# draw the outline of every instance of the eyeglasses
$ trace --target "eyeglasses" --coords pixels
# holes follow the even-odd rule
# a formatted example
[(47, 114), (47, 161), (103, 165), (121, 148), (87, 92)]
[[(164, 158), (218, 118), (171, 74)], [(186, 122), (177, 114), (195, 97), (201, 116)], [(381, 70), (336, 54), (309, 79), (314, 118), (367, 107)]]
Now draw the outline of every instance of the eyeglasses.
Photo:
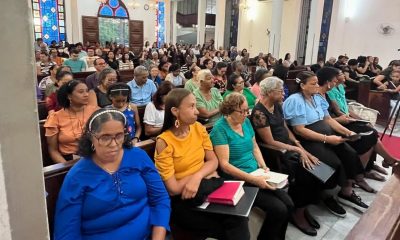
[(119, 133), (113, 136), (111, 135), (106, 134), (101, 136), (96, 136), (96, 135), (92, 133), (92, 136), (96, 138), (101, 146), (109, 146), (112, 142), (113, 140), (119, 145), (123, 143), (125, 139), (125, 133)]
[(249, 115), (250, 113), (250, 109), (246, 109), (242, 110), (233, 110), (236, 112), (240, 113), (242, 115)]
[(240, 85), (244, 84), (244, 81), (239, 81), (241, 82), (237, 82), (236, 85)]
[(271, 90), (276, 92), (283, 93), (284, 91), (284, 89), (273, 89), (275, 90)]

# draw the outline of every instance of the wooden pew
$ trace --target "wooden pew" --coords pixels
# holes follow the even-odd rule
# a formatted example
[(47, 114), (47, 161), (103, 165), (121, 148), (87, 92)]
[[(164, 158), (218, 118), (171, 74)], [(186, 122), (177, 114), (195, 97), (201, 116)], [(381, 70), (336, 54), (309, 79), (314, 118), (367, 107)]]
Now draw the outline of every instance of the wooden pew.
[(39, 101), (37, 102), (38, 108), (38, 114), (39, 120), (43, 120), (47, 119), (48, 113), (47, 107), (46, 106), (46, 102), (44, 101)]
[(394, 173), (386, 183), (382, 190), (377, 195), (374, 201), (366, 212), (362, 216), (357, 223), (346, 237), (347, 240), (364, 240), (368, 239), (391, 240), (396, 240), (400, 239), (400, 173), (400, 167), (394, 168)]
[(382, 125), (386, 125), (390, 115), (390, 104), (391, 94), (387, 92), (380, 91), (374, 90), (370, 90), (369, 95), (368, 103), (368, 107), (378, 110), (381, 114), (378, 114), (377, 123)]
[(134, 69), (125, 69), (127, 70), (122, 70), (118, 71), (119, 75), (119, 80), (120, 82), (124, 82), (126, 83), (132, 80), (133, 80), (134, 76)]
[(45, 133), (45, 127), (44, 129), (45, 120), (40, 120), (39, 123), (40, 139), (41, 145), (42, 161), (43, 167), (49, 166), (54, 164), (53, 160), (52, 160), (48, 151), (47, 138), (46, 140)]
[[(119, 77), (119, 81), (123, 82), (127, 82), (131, 81), (134, 77), (134, 69), (127, 69), (125, 70), (121, 70), (117, 71), (117, 73)], [(73, 73), (73, 76), (75, 80), (79, 80), (84, 82), (86, 78), (87, 77), (95, 72), (93, 71), (90, 71), (86, 72), (79, 72)]]
[(87, 77), (95, 72), (93, 71), (90, 71), (86, 72), (79, 72), (73, 73), (73, 76), (74, 80), (79, 80), (85, 82), (86, 77)]
[(78, 160), (74, 160), (64, 163), (60, 163), (44, 167), (43, 170), (45, 186), (46, 194), (46, 199), (48, 219), (49, 229), (50, 235), (50, 239), (53, 239), (54, 221), (55, 209), (58, 196), (61, 187), (66, 174), (69, 170)]

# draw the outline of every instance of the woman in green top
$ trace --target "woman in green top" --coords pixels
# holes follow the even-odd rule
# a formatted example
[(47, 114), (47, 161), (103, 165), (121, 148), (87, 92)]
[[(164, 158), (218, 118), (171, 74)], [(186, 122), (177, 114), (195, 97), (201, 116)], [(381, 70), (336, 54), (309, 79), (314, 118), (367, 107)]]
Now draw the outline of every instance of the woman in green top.
[(206, 119), (209, 119), (208, 123), (213, 123), (221, 117), (220, 111), (219, 110), (219, 106), (223, 99), (218, 89), (214, 88), (214, 83), (213, 76), (209, 70), (205, 69), (206, 70), (200, 70), (198, 74), (198, 78), (200, 85), (200, 87), (192, 92), (196, 98), (196, 106), (199, 112), (199, 117)]
[(252, 93), (250, 89), (244, 86), (245, 82), (241, 76), (234, 73), (228, 78), (227, 87), (227, 91), (224, 93), (223, 98), (227, 98), (226, 97), (233, 92), (237, 92), (241, 94), (246, 98), (248, 105), (250, 109), (253, 109), (255, 105), (257, 97)]
[(247, 116), (249, 113), (248, 105), (244, 96), (238, 93), (232, 93), (224, 99), (221, 105), (220, 110), (224, 116), (216, 122), (210, 135), (212, 142), (214, 146), (214, 150), (219, 160), (219, 167), (225, 174), (235, 179), (242, 180), (251, 185), (258, 186), (260, 190), (257, 195), (254, 205), (265, 211), (267, 216), (263, 223), (257, 239), (285, 239), (285, 235), (291, 210), (294, 208), (293, 202), (286, 192), (280, 189), (275, 189), (266, 182), (266, 177), (249, 175), (249, 173), (263, 167), (267, 172), (269, 170), (266, 165), (255, 139), (255, 133)]
[(191, 75), (192, 73), (192, 78), (186, 82), (184, 88), (189, 90), (189, 91), (193, 93), (194, 91), (194, 90), (198, 89), (200, 84), (198, 78), (198, 74), (201, 69), (196, 65), (195, 65), (190, 69)]

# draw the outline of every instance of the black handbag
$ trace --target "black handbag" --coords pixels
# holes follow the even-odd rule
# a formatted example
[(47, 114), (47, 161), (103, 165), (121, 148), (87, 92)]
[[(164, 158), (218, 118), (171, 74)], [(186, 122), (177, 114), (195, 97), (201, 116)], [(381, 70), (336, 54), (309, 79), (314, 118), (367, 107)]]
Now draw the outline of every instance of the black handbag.
[(207, 196), (223, 185), (225, 179), (221, 178), (211, 177), (213, 178), (205, 179), (203, 178), (200, 183), (198, 190), (194, 198), (183, 201), (193, 207), (196, 207), (204, 203), (204, 202), (207, 198)]

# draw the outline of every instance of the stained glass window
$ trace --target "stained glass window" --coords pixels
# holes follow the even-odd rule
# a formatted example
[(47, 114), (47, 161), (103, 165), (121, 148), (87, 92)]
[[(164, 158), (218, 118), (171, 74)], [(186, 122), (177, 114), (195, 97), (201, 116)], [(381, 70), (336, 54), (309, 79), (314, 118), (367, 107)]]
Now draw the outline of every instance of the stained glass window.
[(129, 14), (124, 4), (121, 0), (108, 0), (104, 3), (101, 3), (100, 8), (99, 6), (98, 16), (101, 17), (109, 17), (126, 18), (128, 19), (129, 18)]
[(118, 0), (108, 0), (104, 2), (106, 3), (101, 3), (99, 7), (98, 13), (99, 21), (99, 37), (100, 43), (104, 45), (106, 41), (112, 42), (116, 42), (118, 44), (122, 44), (129, 47), (129, 14), (127, 9), (122, 1)]
[(158, 47), (161, 47), (165, 42), (165, 2), (161, 1), (157, 3), (158, 8), (156, 10), (157, 17), (156, 24), (156, 39)]
[(65, 13), (64, 0), (32, 0), (33, 20), (34, 26), (34, 30), (35, 38), (43, 38), (43, 41), (49, 44), (54, 40), (58, 42), (66, 40), (65, 21), (64, 16)]

